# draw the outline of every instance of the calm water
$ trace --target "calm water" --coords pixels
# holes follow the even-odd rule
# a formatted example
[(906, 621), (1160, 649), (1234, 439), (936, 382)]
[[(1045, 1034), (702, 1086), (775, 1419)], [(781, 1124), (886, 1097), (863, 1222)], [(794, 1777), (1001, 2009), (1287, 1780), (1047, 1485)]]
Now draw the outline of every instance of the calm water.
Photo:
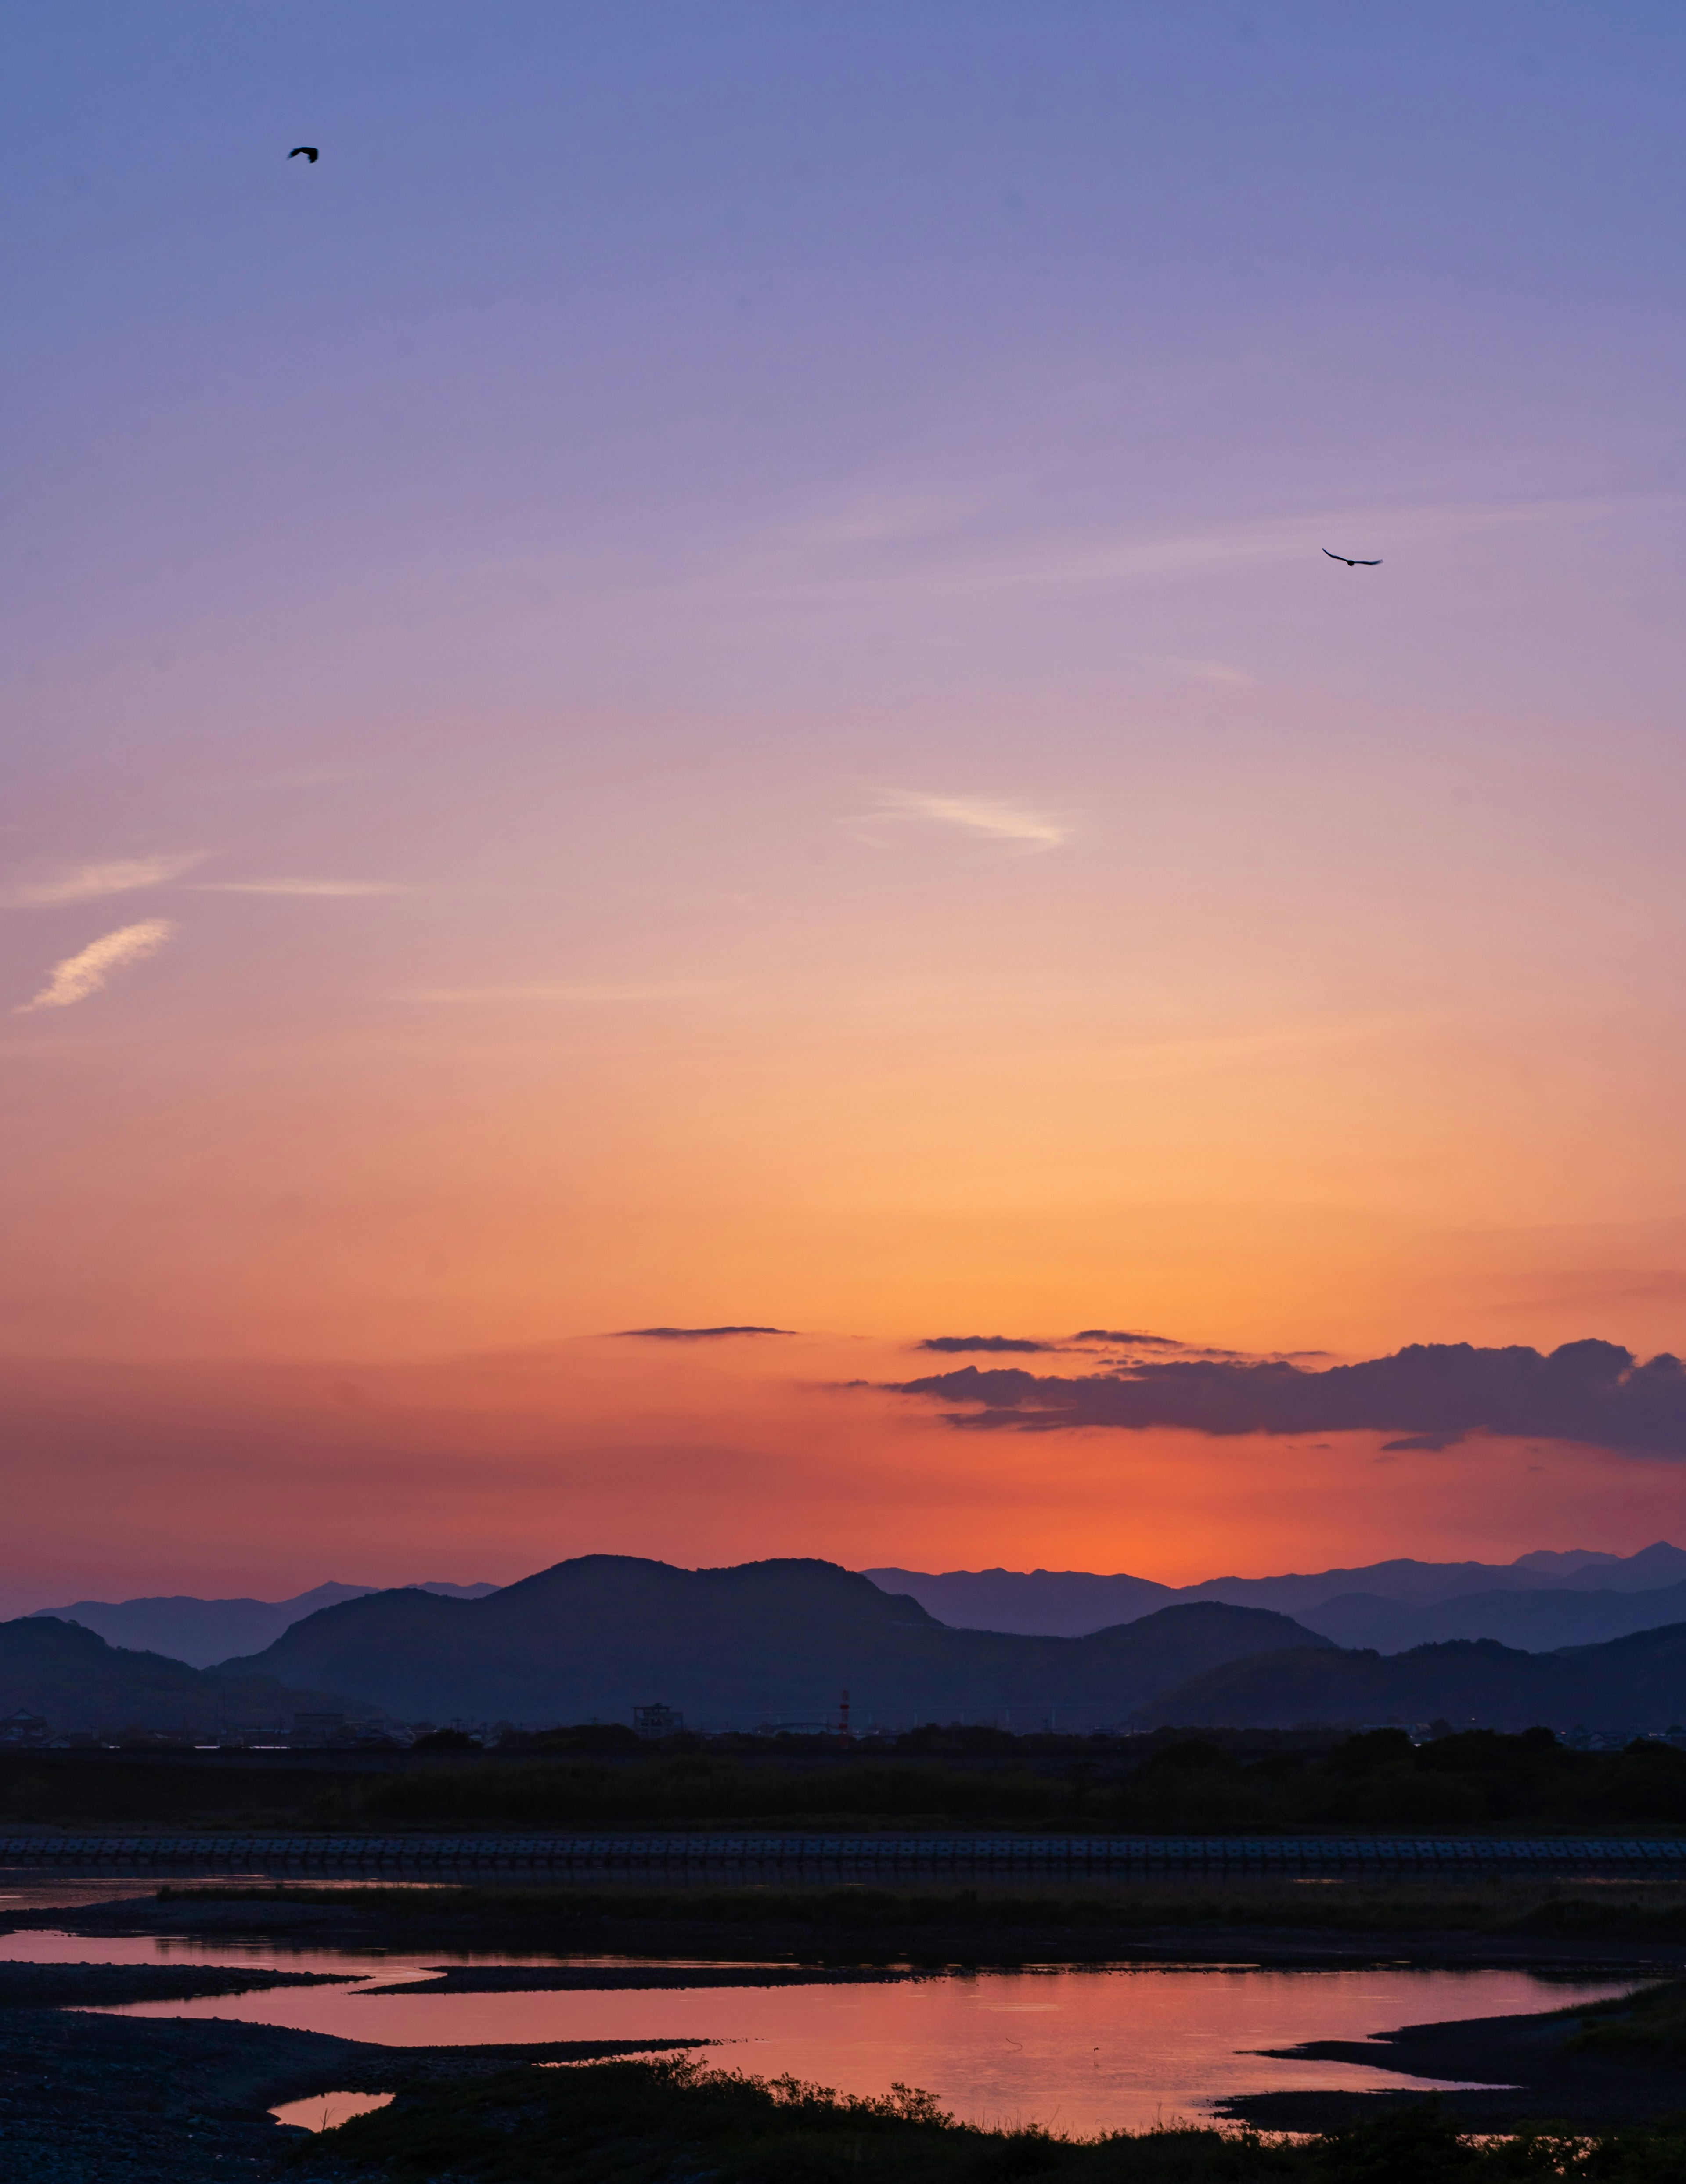
[(1064, 1966), (943, 1975), (891, 1984), (688, 1989), (673, 1965), (674, 1986), (636, 1991), (374, 1995), (370, 1988), (426, 1977), (450, 1964), (584, 1965), (606, 1959), (420, 1953), (405, 1955), (31, 1932), (0, 1936), (0, 1961), (237, 1964), (353, 1975), (357, 1984), (130, 2006), (112, 2014), (146, 2017), (210, 2017), (289, 2026), (388, 2045), (682, 2038), (715, 2041), (708, 2059), (762, 2075), (790, 2073), (846, 2091), (877, 2094), (897, 2080), (928, 2088), (962, 2117), (990, 2123), (1035, 2121), (1082, 2134), (1202, 2114), (1220, 2098), (1276, 2088), (1426, 2088), (1451, 2081), (1415, 2080), (1356, 2064), (1275, 2061), (1252, 2051), (1314, 2039), (1359, 2040), (1408, 2023), (1549, 2009), (1631, 1991), (1633, 1980), (1549, 1980), (1523, 1970), (1277, 1970), (1251, 1964)]
[[(227, 1867), (171, 1872), (165, 1875), (151, 1866), (92, 1876), (75, 1870), (68, 1874), (49, 1869), (0, 1868), (0, 1919), (8, 1913), (53, 1908), (76, 1908), (103, 1903), (130, 1900), (153, 1901), (161, 1886), (186, 1887), (210, 1884), (233, 1886), (254, 1883), (270, 1886), (289, 1881), (317, 1889), (364, 1889), (372, 1886), (368, 1875), (300, 1875), (270, 1867), (240, 1872)], [(384, 1888), (439, 1886), (439, 1880), (383, 1875), (373, 1884)]]

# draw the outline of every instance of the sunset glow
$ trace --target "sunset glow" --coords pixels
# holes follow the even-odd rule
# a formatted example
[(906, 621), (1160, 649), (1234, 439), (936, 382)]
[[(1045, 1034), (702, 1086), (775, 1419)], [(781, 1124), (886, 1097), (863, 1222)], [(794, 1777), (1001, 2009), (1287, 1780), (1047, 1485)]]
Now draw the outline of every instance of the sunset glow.
[[(1686, 1351), (1686, 1046), (1679, 581), (1678, 18), (1559, 6), (1266, 11), (963, 6), (216, 9), (166, 4), (19, 18), (7, 108), (11, 573), (4, 592), (0, 1390), (9, 1418), (1, 1610), (142, 1592), (281, 1595), (323, 1580), (497, 1580), (600, 1549), (697, 1564), (804, 1553), (861, 1566), (1124, 1568), (1174, 1582), (1411, 1555), (1446, 1559), (1586, 1545), (1625, 1553), (1680, 1529), (1682, 1451), (1491, 1433), (1389, 1451), (1387, 1429), (1223, 1435), (1171, 1427), (975, 1430), (897, 1384), (938, 1370), (919, 1341), (966, 1332), (1058, 1344), (1097, 1327), (1322, 1367), (1426, 1343)], [(788, 1329), (681, 1340), (624, 1329)]]

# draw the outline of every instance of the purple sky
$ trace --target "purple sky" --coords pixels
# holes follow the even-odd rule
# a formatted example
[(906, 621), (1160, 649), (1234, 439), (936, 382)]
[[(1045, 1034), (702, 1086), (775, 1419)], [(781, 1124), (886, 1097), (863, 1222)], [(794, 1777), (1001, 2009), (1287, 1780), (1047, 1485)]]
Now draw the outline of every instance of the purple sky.
[[(1591, 1450), (1571, 1476), (1506, 1443), (1484, 1485), (1330, 1493), (1319, 1457), (1254, 1447), (1279, 1524), (1203, 1470), (1197, 1492), (1153, 1436), (1040, 1436), (1046, 1527), (1027, 1541), (1021, 1484), (957, 1487), (944, 1428), (816, 1393), (868, 1343), (870, 1378), (911, 1377), (904, 1346), (938, 1329), (1155, 1328), (1192, 1343), (1374, 1358), (1410, 1341), (1686, 1346), (1679, 525), (1683, 16), (1655, 6), (876, 5), (155, 5), (20, 12), (0, 91), (6, 192), (0, 977), (4, 984), (0, 1353), (26, 1381), (36, 1506), (11, 1546), (20, 1584), (172, 1580), (282, 1591), (328, 1574), (275, 1519), (323, 1445), (363, 1461), (299, 1394), (324, 1362), (425, 1373), (579, 1342), (578, 1384), (497, 1406), (512, 1485), (468, 1574), (504, 1576), (567, 1551), (840, 1552), (859, 1562), (1087, 1561), (1192, 1577), (1323, 1528), (1300, 1560), (1457, 1547), (1639, 1546), (1673, 1520), (1666, 1466)], [(806, 1368), (675, 1362), (655, 1399), (617, 1327), (788, 1326), (823, 1344)], [(371, 1435), (347, 1568), (382, 1574), (399, 1445)], [(666, 1493), (706, 1449), (720, 1482), (665, 1530), (613, 1466), (643, 1433)], [(227, 1493), (209, 1507), (181, 1406), (204, 1359), (260, 1376), (209, 1404)], [(476, 1479), (468, 1433), (391, 1572), (433, 1566)], [(83, 1362), (165, 1376), (123, 1400), (145, 1460), (126, 1485)], [(850, 1466), (912, 1481), (914, 1502), (843, 1521)], [(773, 1539), (761, 1464), (823, 1445), (826, 1484), (790, 1472)], [(171, 1520), (142, 1543), (132, 1496)]]

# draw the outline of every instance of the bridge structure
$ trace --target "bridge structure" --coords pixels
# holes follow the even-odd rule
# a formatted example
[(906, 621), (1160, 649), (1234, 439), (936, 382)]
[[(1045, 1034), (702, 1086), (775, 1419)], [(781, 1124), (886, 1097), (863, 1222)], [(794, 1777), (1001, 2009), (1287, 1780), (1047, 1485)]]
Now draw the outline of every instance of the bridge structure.
[(924, 1872), (1139, 1875), (1157, 1873), (1225, 1875), (1458, 1874), (1686, 1875), (1686, 1836), (1166, 1836), (865, 1833), (396, 1834), (40, 1834), (0, 1837), (0, 1868), (124, 1867), (146, 1871), (189, 1865), (237, 1872), (366, 1872), (416, 1867), (455, 1872), (514, 1869), (586, 1876), (695, 1869), (809, 1870), (884, 1876)]

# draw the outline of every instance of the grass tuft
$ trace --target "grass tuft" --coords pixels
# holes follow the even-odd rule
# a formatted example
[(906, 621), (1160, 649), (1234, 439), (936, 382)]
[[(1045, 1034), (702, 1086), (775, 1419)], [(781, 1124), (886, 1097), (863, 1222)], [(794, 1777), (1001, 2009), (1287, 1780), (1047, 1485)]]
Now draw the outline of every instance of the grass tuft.
[(297, 2148), (293, 2162), (349, 2179), (391, 2179), (391, 2184), (1510, 2184), (1510, 2180), (1583, 2180), (1583, 2184), (1677, 2184), (1686, 2170), (1686, 2123), (1588, 2135), (1540, 2125), (1510, 2137), (1477, 2138), (1461, 2134), (1433, 2103), (1415, 2103), (1320, 2138), (1291, 2140), (1242, 2129), (1194, 2126), (1076, 2139), (1037, 2127), (997, 2131), (958, 2123), (930, 2094), (902, 2085), (879, 2098), (846, 2095), (789, 2077), (764, 2081), (682, 2060), (518, 2068), (467, 2086), (422, 2086)]

